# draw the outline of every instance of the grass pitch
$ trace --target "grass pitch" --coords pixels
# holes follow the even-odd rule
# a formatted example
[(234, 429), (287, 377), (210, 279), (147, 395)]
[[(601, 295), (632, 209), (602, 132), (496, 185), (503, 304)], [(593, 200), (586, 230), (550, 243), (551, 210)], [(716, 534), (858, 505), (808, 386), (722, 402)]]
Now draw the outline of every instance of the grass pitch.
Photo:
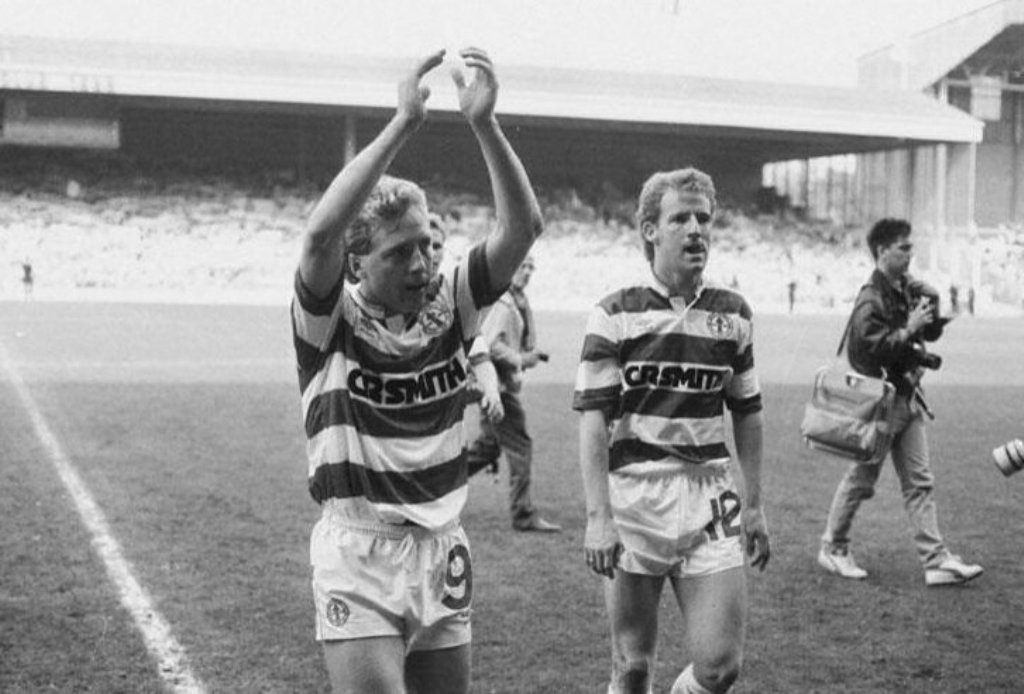
[[(135, 571), (183, 646), (193, 670), (212, 692), (327, 692), (326, 676), (314, 638), (305, 543), (318, 510), (307, 494), (298, 398), (285, 308), (39, 303), (0, 303), (0, 342), (103, 512)], [(991, 448), (1024, 434), (1024, 360), (1020, 359), (1024, 319), (959, 318), (935, 349), (945, 357), (943, 369), (927, 377), (929, 400), (939, 419), (929, 429), (941, 526), (952, 549), (985, 566), (986, 574), (965, 588), (925, 589), (891, 467), (882, 474), (876, 498), (864, 504), (854, 531), (858, 561), (872, 573), (866, 582), (842, 581), (818, 570), (814, 557), (830, 497), (846, 463), (804, 449), (796, 430), (814, 370), (835, 351), (843, 316), (758, 316), (755, 350), (766, 402), (765, 498), (775, 554), (766, 574), (751, 575), (747, 657), (737, 692), (1018, 692), (1024, 673), (1019, 647), (1024, 640), (1024, 564), (1017, 553), (1024, 521), (1024, 475), (1005, 479), (990, 461)], [(570, 313), (540, 313), (537, 332), (553, 359), (533, 372), (524, 394), (536, 449), (534, 496), (545, 515), (567, 528), (558, 536), (520, 535), (509, 530), (505, 474), (473, 478), (464, 522), (474, 550), (474, 692), (600, 692), (606, 685), (609, 646), (599, 580), (582, 565), (583, 503), (577, 459), (576, 415), (568, 408), (584, 316)], [(162, 690), (163, 682), (124, 608), (9, 382), (0, 381), (0, 691), (149, 692)], [(686, 661), (677, 609), (665, 597), (655, 691), (665, 691)]]

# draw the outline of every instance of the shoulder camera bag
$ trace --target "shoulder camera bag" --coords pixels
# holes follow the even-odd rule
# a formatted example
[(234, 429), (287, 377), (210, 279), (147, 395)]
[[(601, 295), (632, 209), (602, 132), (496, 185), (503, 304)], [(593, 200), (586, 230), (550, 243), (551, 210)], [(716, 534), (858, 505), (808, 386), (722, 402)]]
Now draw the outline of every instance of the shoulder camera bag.
[(811, 398), (806, 405), (800, 431), (806, 445), (814, 449), (861, 463), (872, 465), (882, 463), (892, 442), (892, 416), (895, 393), (895, 386), (884, 379), (866, 376), (853, 370), (844, 350), (857, 306), (855, 306), (843, 334), (836, 356), (832, 363), (818, 369), (815, 376)]

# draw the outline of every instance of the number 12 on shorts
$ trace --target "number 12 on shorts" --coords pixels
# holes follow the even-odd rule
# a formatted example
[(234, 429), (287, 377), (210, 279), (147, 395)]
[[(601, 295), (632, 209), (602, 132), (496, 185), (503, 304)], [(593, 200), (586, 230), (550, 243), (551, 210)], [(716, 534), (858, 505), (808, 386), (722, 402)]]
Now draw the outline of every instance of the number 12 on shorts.
[(704, 527), (709, 540), (714, 541), (720, 538), (719, 531), (720, 527), (722, 537), (733, 537), (741, 534), (741, 526), (739, 520), (741, 508), (741, 501), (739, 496), (735, 491), (727, 490), (720, 494), (717, 499), (713, 498), (710, 500), (712, 515), (712, 520)]
[(469, 606), (472, 598), (472, 571), (469, 551), (467, 547), (461, 544), (453, 547), (449, 553), (447, 570), (445, 576), (445, 594), (441, 601), (446, 607), (452, 610), (460, 610)]

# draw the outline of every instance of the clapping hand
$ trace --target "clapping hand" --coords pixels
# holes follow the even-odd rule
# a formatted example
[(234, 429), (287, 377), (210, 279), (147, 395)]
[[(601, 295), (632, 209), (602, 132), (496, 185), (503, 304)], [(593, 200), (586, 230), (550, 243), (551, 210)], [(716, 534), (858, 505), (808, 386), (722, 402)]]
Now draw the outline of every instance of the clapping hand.
[(427, 110), (426, 102), (430, 95), (430, 88), (421, 82), (424, 76), (443, 62), (445, 51), (442, 49), (424, 58), (406, 78), (398, 84), (398, 111), (414, 123), (419, 124), (426, 120)]
[(498, 85), (493, 66), (486, 52), (481, 49), (471, 47), (458, 51), (465, 65), (473, 74), (472, 80), (467, 82), (466, 77), (458, 67), (451, 68), (451, 75), (457, 89), (460, 110), (472, 125), (485, 122), (493, 117), (497, 97)]

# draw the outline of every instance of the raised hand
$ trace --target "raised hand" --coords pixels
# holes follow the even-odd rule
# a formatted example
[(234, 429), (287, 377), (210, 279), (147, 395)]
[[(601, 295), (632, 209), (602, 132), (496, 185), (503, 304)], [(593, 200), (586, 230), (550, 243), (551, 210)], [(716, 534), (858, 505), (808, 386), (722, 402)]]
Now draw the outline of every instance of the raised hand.
[(468, 82), (460, 69), (455, 67), (451, 68), (451, 75), (457, 89), (460, 110), (471, 124), (484, 122), (493, 117), (497, 97), (498, 85), (493, 66), (486, 52), (481, 49), (470, 47), (462, 50), (458, 53), (473, 76), (472, 80)]
[(446, 50), (442, 49), (428, 56), (420, 62), (408, 76), (398, 84), (398, 113), (406, 117), (411, 121), (417, 124), (421, 123), (426, 119), (427, 113), (426, 102), (430, 95), (430, 88), (420, 82), (424, 76), (443, 62)]

